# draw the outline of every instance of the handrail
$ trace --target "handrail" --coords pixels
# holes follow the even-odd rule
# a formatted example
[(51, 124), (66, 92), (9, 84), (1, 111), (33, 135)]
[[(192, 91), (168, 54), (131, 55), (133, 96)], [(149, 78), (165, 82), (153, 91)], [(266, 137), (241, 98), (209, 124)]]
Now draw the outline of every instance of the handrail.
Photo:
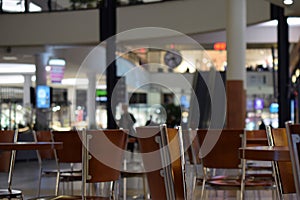
[[(41, 8), (41, 11), (33, 11), (27, 10), (28, 8), (29, 7), (24, 5), (29, 2), (26, 0), (20, 2), (20, 4), (16, 5), (16, 9), (21, 10), (23, 11), (13, 11), (5, 10), (5, 6), (3, 3), (0, 9), (0, 14), (3, 13), (7, 14), (12, 13), (25, 13), (46, 12), (77, 11), (84, 10), (97, 9), (101, 6), (100, 5), (103, 0), (91, 0), (87, 1), (79, 0), (69, 0), (68, 4), (66, 1), (58, 0), (50, 0), (46, 1), (36, 0), (32, 0), (31, 3), (34, 3)], [(117, 7), (125, 7), (129, 6), (146, 5), (151, 4), (162, 3), (168, 1), (176, 1), (174, 0), (158, 0), (146, 1), (146, 2), (142, 0), (117, 0)]]

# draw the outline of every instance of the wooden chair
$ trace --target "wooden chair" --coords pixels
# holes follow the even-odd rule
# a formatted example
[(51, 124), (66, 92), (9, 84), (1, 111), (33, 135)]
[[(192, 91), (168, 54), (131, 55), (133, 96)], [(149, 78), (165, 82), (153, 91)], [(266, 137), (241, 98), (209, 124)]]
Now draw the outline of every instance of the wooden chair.
[(122, 164), (124, 153), (126, 149), (128, 130), (123, 130), (116, 129), (112, 130), (91, 130), (83, 131), (83, 142), (84, 146), (83, 151), (83, 168), (82, 191), (82, 198), (89, 199), (99, 199), (96, 196), (87, 196), (87, 183), (108, 182), (113, 183), (109, 188), (112, 190), (108, 192), (106, 196), (99, 198), (100, 199), (118, 199), (119, 194), (113, 190), (115, 183), (120, 180), (120, 172), (122, 169)]
[[(82, 180), (82, 174), (81, 169), (74, 169), (74, 165), (77, 164), (77, 165), (81, 165), (82, 159), (82, 141), (80, 137), (80, 131), (72, 130), (68, 131), (52, 131), (52, 141), (59, 142), (63, 142), (63, 149), (57, 150), (56, 151), (57, 160), (59, 173), (58, 172), (59, 177), (58, 179), (59, 181), (56, 187), (57, 187), (57, 192), (59, 188), (59, 183), (62, 182), (71, 183), (71, 190), (73, 195), (73, 182)], [(70, 166), (63, 170), (62, 169), (62, 165), (66, 164)]]
[[(252, 162), (248, 162), (247, 165), (247, 171), (251, 173), (250, 175), (253, 177), (257, 178), (261, 178), (265, 179), (268, 178), (272, 180), (273, 180), (273, 168), (271, 164), (271, 162), (267, 163), (271, 165), (263, 165), (256, 163), (256, 164)], [(266, 130), (247, 130), (245, 131), (246, 137), (246, 146), (268, 146), (268, 140)]]
[[(58, 171), (59, 167), (57, 160), (57, 156), (55, 150), (51, 150), (37, 150), (37, 155), (39, 166), (39, 171), (38, 190), (37, 194), (38, 198), (40, 196), (40, 192), (41, 186), (42, 177), (56, 177), (55, 194), (56, 195), (58, 195), (59, 173), (58, 175), (59, 169)], [(37, 142), (52, 142), (52, 140), (51, 131), (33, 131), (34, 140)], [(52, 160), (55, 162), (56, 168), (54, 169), (44, 169), (43, 164), (43, 162), (46, 160)]]
[(246, 145), (249, 146), (266, 146), (268, 145), (268, 141), (267, 137), (266, 130), (246, 130)]
[[(121, 177), (123, 184), (123, 200), (126, 200), (127, 198), (127, 179), (129, 178), (133, 178), (138, 179), (136, 178), (142, 179), (143, 187), (143, 194), (144, 199), (148, 198), (147, 185), (146, 174), (143, 166), (143, 162), (142, 161), (132, 160), (134, 155), (134, 153), (132, 152), (126, 151), (124, 156), (123, 167), (122, 171), (121, 172)], [(128, 147), (129, 143), (131, 143), (133, 138), (128, 136), (126, 150), (131, 149), (129, 148)], [(140, 198), (143, 196), (141, 195), (136, 195), (135, 193), (134, 198)], [(137, 138), (135, 136), (134, 138), (135, 142), (137, 142)], [(129, 157), (131, 157), (131, 159), (126, 159)], [(130, 153), (131, 155), (127, 154)]]
[[(4, 172), (8, 173), (10, 171), (12, 172), (14, 165), (15, 160), (16, 152), (15, 150), (11, 151), (0, 151), (0, 172)], [(22, 191), (18, 190), (13, 190), (12, 187), (12, 173), (11, 176), (8, 176), (8, 188), (6, 189), (0, 189), (0, 198), (2, 199), (21, 198), (22, 198)], [(0, 130), (0, 142), (3, 143), (10, 143), (17, 142), (18, 136), (18, 130), (14, 131), (15, 130)]]
[(136, 129), (141, 151), (148, 182), (151, 198), (153, 200), (173, 200), (186, 199), (185, 172), (184, 156), (182, 134), (181, 128), (176, 129), (166, 128), (166, 125), (162, 125), (160, 126), (153, 126), (137, 127)]
[[(273, 162), (273, 166), (275, 173), (275, 180), (277, 188), (277, 195), (279, 199), (285, 199), (285, 196), (296, 192), (294, 183), (293, 179), (293, 175), (291, 162), (285, 162), (279, 161), (281, 162)], [(266, 126), (266, 131), (267, 133), (269, 146), (288, 146), (288, 140), (286, 130), (285, 128), (277, 128), (271, 129), (271, 127), (270, 126)]]
[[(238, 191), (241, 190), (241, 198), (244, 199), (244, 190), (247, 189), (257, 190), (260, 189), (267, 189), (273, 186), (271, 182), (263, 180), (243, 179), (241, 169), (245, 163), (240, 161), (239, 154), (239, 148), (245, 145), (245, 137), (244, 130), (197, 130), (197, 133), (201, 147), (200, 150), (200, 154), (204, 171), (204, 176), (201, 194), (201, 199), (204, 198), (204, 194), (206, 189), (218, 190), (234, 190)], [(207, 169), (217, 169), (217, 174), (209, 174)], [(229, 169), (232, 173), (226, 174), (226, 173)], [(218, 171), (223, 173), (218, 173)]]
[(188, 198), (189, 198), (194, 195), (196, 188), (196, 186), (202, 185), (203, 177), (201, 160), (199, 156), (200, 145), (198, 139), (197, 134), (197, 130), (189, 129), (187, 130), (183, 130), (183, 134), (184, 148), (185, 151), (188, 159), (186, 159), (186, 177), (190, 185), (187, 187), (188, 191), (187, 190)]
[[(113, 186), (120, 178), (120, 172), (122, 169), (122, 164), (124, 152), (126, 148), (127, 135), (128, 131), (127, 130), (114, 129), (110, 130), (85, 130), (78, 132), (76, 139), (82, 140), (81, 147), (82, 147), (81, 152), (74, 151), (74, 154), (82, 155), (82, 171), (81, 194), (80, 196), (76, 195), (67, 196), (63, 195), (57, 196), (51, 196), (31, 199), (34, 200), (42, 200), (65, 199), (105, 200), (118, 199), (118, 194), (113, 190), (114, 186)], [(101, 182), (106, 182), (110, 183), (107, 193), (102, 193), (106, 196), (96, 196), (96, 192), (94, 187), (88, 187), (88, 185)], [(54, 138), (58, 141), (65, 141), (62, 135), (53, 133)], [(76, 156), (67, 159), (65, 154), (62, 158), (66, 161), (74, 161)], [(74, 142), (74, 138), (70, 137), (67, 145)], [(58, 156), (59, 158), (59, 152), (57, 152)]]
[(288, 141), (288, 145), (289, 147), (293, 173), (294, 181), (296, 192), (297, 199), (300, 199), (300, 168), (299, 155), (300, 139), (300, 124), (294, 124), (291, 122), (286, 122), (286, 129)]

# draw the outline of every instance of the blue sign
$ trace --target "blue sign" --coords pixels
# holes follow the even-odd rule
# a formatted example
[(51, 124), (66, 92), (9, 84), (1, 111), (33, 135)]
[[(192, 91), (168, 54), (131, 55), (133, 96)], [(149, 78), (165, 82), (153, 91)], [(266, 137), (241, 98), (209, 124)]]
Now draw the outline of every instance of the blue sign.
[(50, 108), (50, 87), (48, 86), (42, 85), (38, 85), (36, 88), (36, 102), (37, 108)]
[(278, 103), (271, 103), (270, 108), (269, 106), (270, 113), (278, 113), (279, 109), (279, 107)]

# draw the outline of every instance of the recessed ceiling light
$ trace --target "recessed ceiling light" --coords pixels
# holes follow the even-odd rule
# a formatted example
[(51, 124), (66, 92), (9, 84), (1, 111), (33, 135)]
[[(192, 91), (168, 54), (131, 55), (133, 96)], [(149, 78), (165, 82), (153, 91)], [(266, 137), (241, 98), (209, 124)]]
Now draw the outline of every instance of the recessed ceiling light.
[(56, 58), (51, 58), (50, 60), (49, 58), (48, 65), (51, 66), (65, 66), (66, 65), (66, 61), (64, 59)]
[(9, 61), (16, 60), (17, 60), (17, 57), (15, 56), (3, 56), (2, 59), (5, 60)]
[(285, 0), (282, 2), (286, 5), (290, 5), (293, 4), (293, 0)]
[(0, 75), (2, 72), (2, 74), (6, 73), (7, 74), (20, 74), (25, 73), (34, 74), (36, 70), (36, 68), (34, 64), (28, 64), (10, 63), (0, 63)]
[(1, 75), (0, 78), (0, 84), (20, 84), (24, 83), (24, 76), (22, 75)]

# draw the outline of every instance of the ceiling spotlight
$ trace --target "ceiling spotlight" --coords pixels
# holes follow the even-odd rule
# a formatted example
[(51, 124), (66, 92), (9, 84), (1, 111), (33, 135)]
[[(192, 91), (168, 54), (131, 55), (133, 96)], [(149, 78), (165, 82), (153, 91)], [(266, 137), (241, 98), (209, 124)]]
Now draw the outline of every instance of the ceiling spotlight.
[(292, 5), (294, 1), (292, 0), (283, 0), (283, 3), (286, 5)]

